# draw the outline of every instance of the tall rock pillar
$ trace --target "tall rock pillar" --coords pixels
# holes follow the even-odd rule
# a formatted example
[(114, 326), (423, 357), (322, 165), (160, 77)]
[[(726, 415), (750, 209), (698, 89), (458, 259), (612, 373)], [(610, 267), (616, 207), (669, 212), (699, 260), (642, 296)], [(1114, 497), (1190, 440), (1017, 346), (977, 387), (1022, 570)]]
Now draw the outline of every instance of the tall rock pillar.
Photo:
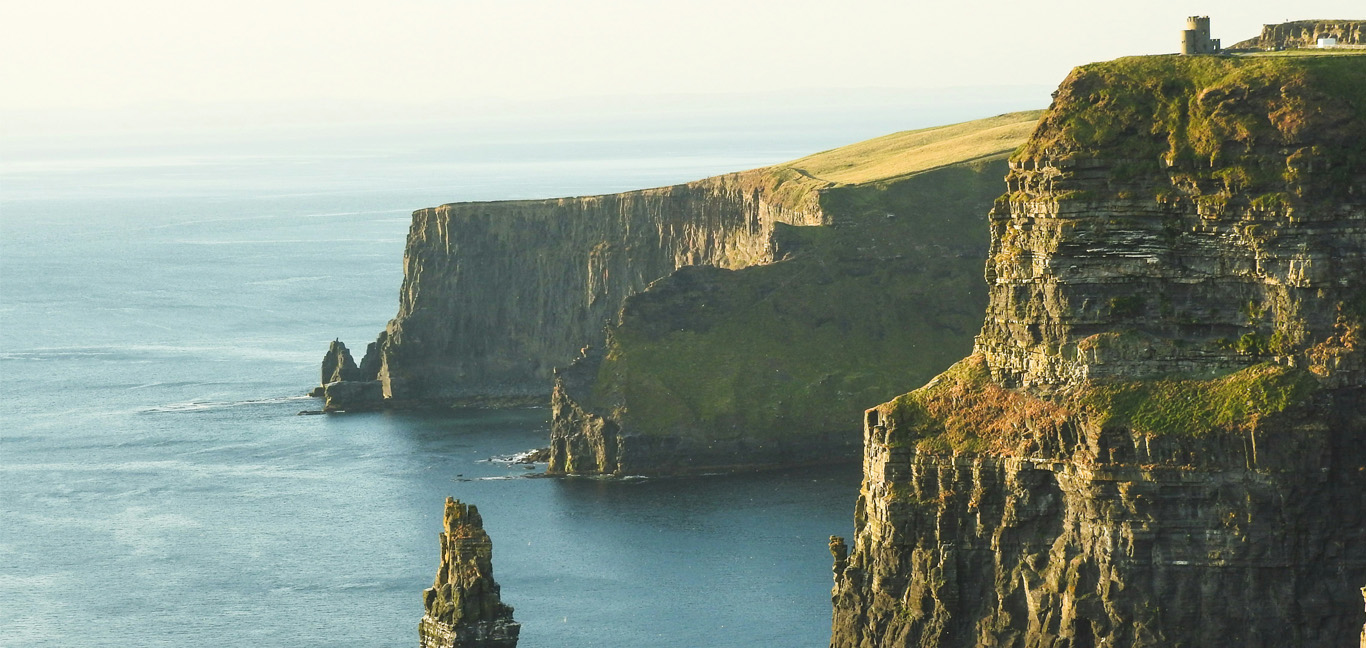
[(445, 503), (445, 531), (440, 535), (441, 553), (440, 566), (433, 587), (424, 590), (425, 613), (419, 625), (420, 648), (515, 648), (521, 626), (512, 619), (513, 608), (500, 602), (500, 586), (494, 581), (491, 561), (493, 544), (482, 526), (482, 520), (476, 507), (448, 497)]

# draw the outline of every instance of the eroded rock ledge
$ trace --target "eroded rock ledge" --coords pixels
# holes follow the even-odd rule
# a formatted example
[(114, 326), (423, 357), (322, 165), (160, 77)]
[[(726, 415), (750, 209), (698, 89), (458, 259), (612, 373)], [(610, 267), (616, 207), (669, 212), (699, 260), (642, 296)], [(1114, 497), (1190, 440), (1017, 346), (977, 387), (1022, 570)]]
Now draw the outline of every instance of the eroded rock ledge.
[[(1366, 450), (1366, 396), (1361, 389), (1325, 390), (1299, 371), (1259, 365), (1224, 381), (1221, 387), (1247, 405), (1223, 419), (1205, 381), (1113, 384), (1046, 400), (993, 384), (982, 356), (973, 356), (924, 389), (870, 411), (865, 426), (865, 477), (856, 514), (856, 535), (848, 558), (837, 558), (832, 646), (1057, 646), (1340, 646), (1354, 637), (1360, 622), (1355, 593), (1366, 574)], [(1158, 429), (1152, 421), (1160, 413), (1178, 419), (1171, 429)]]
[(513, 620), (513, 608), (501, 602), (500, 588), (493, 578), (492, 561), (492, 542), (482, 526), (482, 520), (475, 506), (464, 504), (452, 498), (446, 498), (444, 520), (445, 531), (440, 535), (441, 561), (434, 585), (423, 593), (425, 613), (419, 625), (420, 648), (516, 648), (521, 625)]

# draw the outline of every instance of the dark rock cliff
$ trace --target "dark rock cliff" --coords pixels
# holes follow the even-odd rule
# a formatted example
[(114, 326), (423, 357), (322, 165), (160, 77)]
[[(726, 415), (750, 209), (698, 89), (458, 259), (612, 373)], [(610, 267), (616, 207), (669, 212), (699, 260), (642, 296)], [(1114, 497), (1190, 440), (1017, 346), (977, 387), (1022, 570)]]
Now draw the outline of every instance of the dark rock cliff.
[(361, 365), (357, 366), (348, 348), (339, 340), (334, 340), (329, 346), (321, 365), (321, 384), (309, 395), (324, 398), (324, 412), (376, 410), (384, 406), (382, 386), (378, 380), (378, 364), (377, 343), (370, 343)]
[(771, 235), (776, 224), (811, 225), (823, 223), (823, 216), (799, 177), (759, 169), (668, 187), (610, 195), (542, 200), (451, 204), (415, 212), (407, 241), (399, 310), (361, 364), (373, 363), (390, 403), (457, 404), (544, 402), (551, 392), (551, 368), (567, 365), (588, 345), (602, 345), (604, 326), (615, 318), (624, 298), (679, 267), (700, 264), (736, 268), (772, 260)]
[(1361, 584), (1366, 582), (1366, 342), (1366, 56), (1258, 58), (1150, 57), (1084, 66), (1070, 74), (1030, 142), (1012, 159), (1007, 191), (992, 210), (988, 314), (973, 355), (920, 389), (866, 412), (864, 475), (852, 542), (831, 541), (836, 560), (832, 646), (1048, 646), (1344, 646), (1357, 641)]
[(492, 542), (482, 526), (482, 520), (476, 507), (447, 497), (444, 514), (444, 532), (440, 535), (441, 563), (433, 587), (423, 592), (425, 613), (419, 624), (419, 644), (421, 648), (516, 648), (521, 626), (512, 619), (513, 608), (501, 602), (499, 585), (493, 580), (492, 559)]

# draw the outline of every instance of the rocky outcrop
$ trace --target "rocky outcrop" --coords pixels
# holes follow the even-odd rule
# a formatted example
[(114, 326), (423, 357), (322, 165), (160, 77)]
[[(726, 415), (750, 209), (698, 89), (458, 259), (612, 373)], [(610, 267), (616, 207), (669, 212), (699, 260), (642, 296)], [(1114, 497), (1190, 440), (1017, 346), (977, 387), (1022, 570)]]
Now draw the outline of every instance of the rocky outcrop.
[(1237, 43), (1231, 49), (1240, 50), (1275, 51), (1290, 49), (1315, 48), (1319, 38), (1334, 38), (1339, 45), (1366, 45), (1366, 20), (1306, 20), (1266, 25), (1258, 37)]
[(371, 411), (384, 408), (386, 404), (382, 390), (382, 385), (378, 380), (362, 381), (347, 381), (343, 380), (330, 383), (323, 386), (324, 412), (350, 412)]
[(1358, 588), (1366, 579), (1366, 343), (1361, 337), (1366, 300), (1366, 57), (1184, 59), (1151, 57), (1084, 66), (1070, 74), (1030, 142), (1012, 158), (1007, 193), (992, 210), (988, 314), (973, 355), (920, 389), (866, 412), (864, 479), (848, 553), (832, 542), (836, 560), (832, 646), (1348, 646), (1358, 634)]
[(501, 602), (499, 585), (494, 581), (492, 566), (492, 544), (476, 508), (448, 497), (445, 504), (444, 531), (440, 536), (441, 562), (433, 587), (423, 592), (425, 613), (419, 625), (420, 648), (516, 648), (521, 625), (512, 620), (513, 608)]
[(360, 380), (360, 372), (345, 344), (338, 340), (334, 340), (330, 344), (322, 362), (322, 379), (320, 385), (324, 386), (332, 382)]
[(778, 224), (815, 225), (825, 220), (808, 189), (811, 182), (794, 174), (762, 169), (668, 187), (610, 195), (542, 200), (450, 204), (415, 212), (407, 240), (399, 312), (375, 342), (374, 364), (386, 398), (396, 403), (443, 404), (543, 402), (551, 390), (551, 369), (571, 363), (586, 345), (602, 345), (604, 325), (615, 319), (624, 298), (679, 267), (700, 264), (734, 268), (770, 261), (773, 257), (771, 235)]
[(324, 411), (331, 412), (376, 410), (385, 406), (381, 384), (378, 380), (378, 356), (375, 342), (368, 345), (367, 352), (360, 366), (356, 365), (347, 347), (339, 340), (334, 340), (329, 346), (321, 365), (321, 384), (312, 391), (309, 396), (324, 398)]

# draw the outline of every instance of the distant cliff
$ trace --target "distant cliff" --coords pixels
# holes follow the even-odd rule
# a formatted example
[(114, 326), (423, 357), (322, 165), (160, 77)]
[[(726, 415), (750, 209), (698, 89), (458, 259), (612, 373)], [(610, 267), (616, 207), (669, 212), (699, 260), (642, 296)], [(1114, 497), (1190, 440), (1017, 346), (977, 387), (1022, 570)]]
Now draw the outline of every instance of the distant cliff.
[(832, 647), (934, 646), (1344, 646), (1357, 641), (1360, 586), (1366, 582), (1366, 145), (1366, 56), (1285, 57), (1144, 57), (1083, 66), (1069, 75), (1030, 141), (1012, 159), (1006, 192), (992, 208), (987, 317), (973, 355), (926, 385), (865, 413), (864, 477), (852, 542), (831, 540), (836, 562)]
[(1339, 45), (1357, 45), (1366, 46), (1366, 20), (1305, 20), (1265, 25), (1259, 37), (1237, 43), (1230, 49), (1243, 50), (1275, 50), (1315, 48), (1319, 38), (1334, 38)]
[(774, 241), (781, 258), (776, 263), (734, 270), (704, 267), (683, 268), (628, 299), (604, 349), (560, 374), (553, 400), (550, 472), (627, 474), (682, 472), (856, 460), (861, 439), (848, 431), (847, 422), (868, 406), (922, 383), (969, 351), (987, 297), (981, 285), (981, 267), (988, 244), (983, 215), (997, 195), (1008, 157), (1033, 128), (1039, 113), (1033, 112), (899, 134), (823, 153), (783, 165), (827, 184), (815, 194), (829, 226), (776, 229)]
[(825, 222), (807, 180), (790, 172), (760, 169), (675, 186), (609, 195), (559, 199), (450, 204), (415, 212), (407, 241), (399, 310), (362, 364), (372, 363), (389, 403), (545, 402), (551, 391), (551, 368), (572, 362), (585, 346), (602, 345), (604, 326), (616, 318), (624, 298), (681, 266), (704, 264), (733, 269), (772, 260), (771, 236), (776, 224), (813, 225)]

